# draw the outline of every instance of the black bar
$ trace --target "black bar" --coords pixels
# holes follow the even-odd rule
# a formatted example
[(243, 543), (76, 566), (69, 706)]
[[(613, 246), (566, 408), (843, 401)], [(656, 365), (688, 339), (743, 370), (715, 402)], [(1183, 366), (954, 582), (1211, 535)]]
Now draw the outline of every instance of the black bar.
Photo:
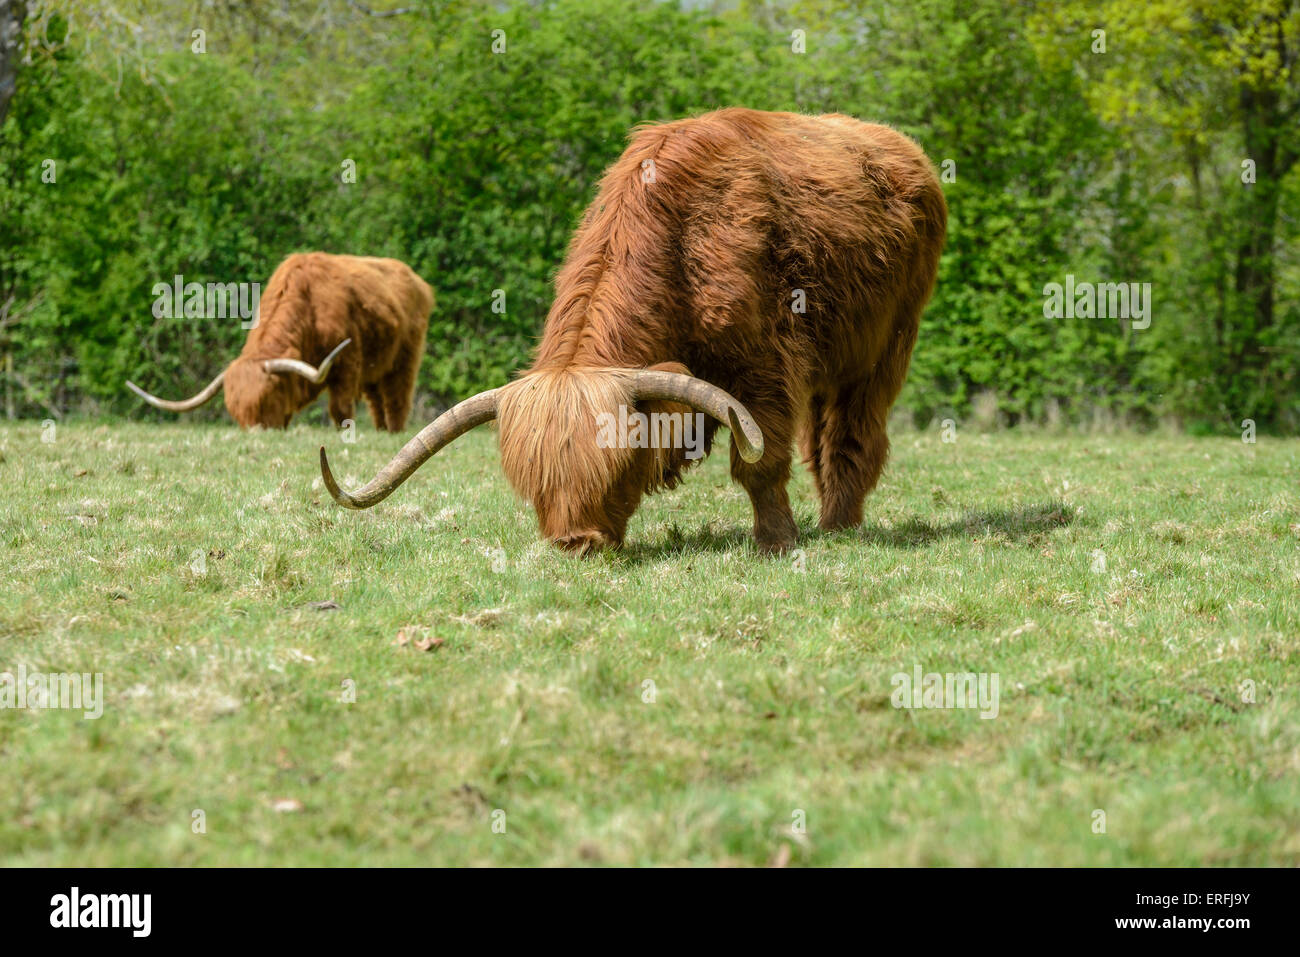
[[(493, 949), (512, 937), (533, 947), (659, 940), (665, 947), (689, 926), (692, 942), (714, 939), (732, 944), (751, 937), (769, 948), (779, 936), (807, 934), (811, 941), (844, 938), (867, 945), (898, 933), (944, 946), (1001, 940), (1051, 944), (1127, 940), (1183, 946), (1198, 939), (1217, 946), (1294, 939), (1297, 871), (1277, 869), (1066, 870), (1062, 869), (949, 870), (824, 870), (746, 871), (585, 869), (539, 873), (528, 870), (172, 869), (163, 870), (54, 869), (0, 871), (0, 918), (6, 950), (27, 941), (112, 939), (129, 946), (150, 942), (221, 944), (363, 945), (408, 936), (431, 945), (463, 941), (466, 932)], [(69, 924), (74, 886), (80, 907), (79, 921), (118, 916), (118, 927), (54, 927), (51, 923)], [(148, 895), (148, 936), (143, 935), (144, 897), (105, 899), (100, 895)]]

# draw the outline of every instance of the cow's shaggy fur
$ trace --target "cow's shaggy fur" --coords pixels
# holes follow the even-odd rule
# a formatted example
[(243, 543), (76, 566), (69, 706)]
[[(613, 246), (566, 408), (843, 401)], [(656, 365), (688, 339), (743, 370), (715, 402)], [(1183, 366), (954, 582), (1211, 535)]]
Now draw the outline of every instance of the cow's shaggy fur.
[[(674, 485), (688, 462), (680, 450), (599, 448), (595, 416), (630, 404), (630, 371), (655, 367), (687, 372), (727, 390), (748, 408), (764, 433), (765, 455), (750, 465), (732, 448), (731, 473), (753, 501), (756, 541), (764, 550), (781, 550), (795, 543), (796, 529), (786, 490), (795, 438), (816, 481), (823, 530), (860, 524), (864, 498), (878, 480), (888, 452), (886, 417), (906, 375), (922, 309), (931, 295), (946, 231), (946, 204), (933, 167), (915, 143), (892, 129), (839, 115), (812, 117), (735, 108), (634, 131), (628, 148), (604, 176), (598, 195), (587, 210), (556, 281), (556, 296), (530, 370), (502, 390), (498, 412), (503, 466), (514, 487), (534, 505), (545, 537), (575, 551), (622, 543), (628, 519), (645, 492)], [(640, 403), (641, 411), (689, 411), (670, 402)]]
[[(429, 314), (433, 305), (432, 289), (408, 265), (393, 259), (312, 253), (291, 254), (273, 273), (261, 298), (259, 317), (238, 358), (225, 370), (224, 397), (231, 416), (243, 426), (283, 427), (326, 388), (330, 389), (329, 414), (337, 425), (355, 417), (355, 404), (364, 394), (377, 429), (402, 431), (409, 415), (418, 370), (423, 354)], [(316, 384), (294, 373), (264, 371), (264, 359), (296, 358), (315, 366), (348, 337), (353, 341), (337, 357), (324, 383)]]

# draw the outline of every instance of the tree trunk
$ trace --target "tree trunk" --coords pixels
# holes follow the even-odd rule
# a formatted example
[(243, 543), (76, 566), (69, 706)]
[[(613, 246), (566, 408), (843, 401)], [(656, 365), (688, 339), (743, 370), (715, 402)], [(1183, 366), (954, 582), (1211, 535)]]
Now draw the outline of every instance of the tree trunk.
[(1270, 394), (1271, 360), (1268, 343), (1274, 338), (1276, 267), (1274, 251), (1277, 230), (1281, 182), (1294, 162), (1283, 139), (1288, 129), (1278, 91), (1253, 89), (1243, 84), (1240, 95), (1246, 157), (1255, 163), (1255, 183), (1243, 183), (1242, 221), (1235, 266), (1236, 315), (1238, 320), (1233, 348), (1237, 370), (1257, 383), (1260, 397)]
[(16, 83), (20, 42), (22, 33), (22, 26), (26, 13), (26, 0), (0, 0), (0, 125), (4, 122), (11, 101), (16, 89)]

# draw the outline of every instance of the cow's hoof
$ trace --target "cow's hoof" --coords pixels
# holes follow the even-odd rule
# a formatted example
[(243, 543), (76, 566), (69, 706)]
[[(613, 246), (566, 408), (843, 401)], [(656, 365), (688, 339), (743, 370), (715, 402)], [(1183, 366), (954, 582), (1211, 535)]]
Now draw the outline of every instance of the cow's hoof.
[(795, 539), (782, 540), (760, 540), (756, 542), (759, 553), (766, 556), (781, 556), (794, 549), (797, 543)]

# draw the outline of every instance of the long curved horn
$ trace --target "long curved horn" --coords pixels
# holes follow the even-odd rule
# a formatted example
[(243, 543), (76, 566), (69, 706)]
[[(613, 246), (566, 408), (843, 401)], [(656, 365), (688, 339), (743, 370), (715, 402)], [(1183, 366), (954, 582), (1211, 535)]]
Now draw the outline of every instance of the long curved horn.
[(743, 461), (754, 463), (764, 455), (764, 440), (761, 430), (745, 407), (727, 392), (703, 380), (677, 373), (655, 370), (646, 370), (636, 373), (633, 394), (636, 399), (659, 399), (679, 402), (711, 416), (729, 427)]
[(334, 361), (338, 355), (352, 340), (349, 338), (342, 341), (325, 359), (318, 368), (299, 360), (287, 358), (277, 358), (263, 361), (263, 369), (269, 373), (294, 373), (302, 376), (316, 384), (323, 383)]
[(338, 504), (351, 509), (367, 508), (380, 502), (412, 475), (425, 461), (451, 442), (470, 430), (496, 417), (499, 389), (493, 389), (464, 400), (442, 414), (408, 441), (370, 483), (352, 493), (341, 490), (330, 471), (324, 446), (320, 450), (320, 461), (323, 480), (331, 495)]
[(211, 383), (200, 392), (189, 399), (176, 401), (163, 399), (146, 392), (129, 380), (125, 383), (128, 388), (145, 401), (155, 407), (163, 410), (175, 412), (183, 412), (192, 410), (202, 405), (208, 401), (221, 389), (225, 373), (224, 369)]

